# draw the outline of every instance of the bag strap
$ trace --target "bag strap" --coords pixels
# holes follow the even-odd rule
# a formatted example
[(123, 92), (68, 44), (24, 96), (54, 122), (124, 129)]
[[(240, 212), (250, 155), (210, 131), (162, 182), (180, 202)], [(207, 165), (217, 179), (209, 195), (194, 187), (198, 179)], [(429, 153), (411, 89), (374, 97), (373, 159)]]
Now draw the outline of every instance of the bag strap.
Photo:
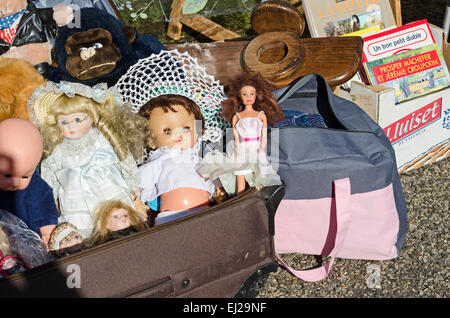
[(308, 270), (296, 270), (284, 263), (276, 252), (276, 256), (281, 265), (297, 277), (303, 280), (313, 282), (319, 281), (325, 279), (328, 275), (334, 262), (335, 258), (341, 249), (345, 240), (350, 222), (350, 209), (351, 187), (349, 178), (334, 180), (335, 192), (336, 212), (337, 226), (337, 230), (333, 249), (330, 253), (331, 258), (329, 262), (321, 267)]

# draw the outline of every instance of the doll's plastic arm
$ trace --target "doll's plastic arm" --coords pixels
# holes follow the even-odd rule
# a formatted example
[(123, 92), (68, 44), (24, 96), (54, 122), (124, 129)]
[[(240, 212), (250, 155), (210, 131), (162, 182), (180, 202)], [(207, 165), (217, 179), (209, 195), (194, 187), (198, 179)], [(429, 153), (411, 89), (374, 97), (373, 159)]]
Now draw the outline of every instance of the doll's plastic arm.
[(143, 219), (147, 219), (147, 212), (148, 212), (150, 208), (141, 201), (140, 197), (140, 193), (138, 191), (139, 195), (137, 195), (134, 191), (131, 195), (133, 202), (133, 204), (137, 212), (138, 212), (145, 218)]
[(48, 244), (50, 237), (50, 236), (52, 232), (56, 226), (56, 224), (51, 224), (53, 225), (48, 225), (41, 227), (40, 228), (41, 237), (46, 247), (48, 248)]

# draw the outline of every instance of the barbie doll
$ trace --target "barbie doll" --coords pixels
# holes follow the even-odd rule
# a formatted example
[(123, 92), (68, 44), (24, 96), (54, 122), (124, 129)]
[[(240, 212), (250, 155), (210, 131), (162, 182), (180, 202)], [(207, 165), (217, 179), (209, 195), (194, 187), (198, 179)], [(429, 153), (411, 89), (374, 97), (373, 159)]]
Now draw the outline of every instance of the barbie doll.
[[(265, 153), (267, 142), (267, 124), (272, 126), (277, 122), (285, 118), (283, 113), (272, 93), (276, 87), (260, 75), (242, 74), (232, 81), (227, 93), (228, 98), (222, 102), (223, 110), (221, 116), (233, 125), (234, 145), (226, 158), (215, 152), (207, 155), (202, 163), (198, 166), (198, 170), (201, 175), (214, 179), (218, 176), (229, 193), (236, 189), (238, 194), (245, 190), (246, 180), (250, 186), (268, 186), (281, 184), (280, 178), (267, 160)], [(236, 187), (230, 186), (230, 174), (236, 175)], [(235, 183), (231, 178), (231, 184)]]
[(70, 222), (78, 228), (83, 238), (89, 237), (94, 226), (92, 218), (97, 205), (106, 200), (117, 199), (132, 204), (132, 199), (139, 198), (139, 187), (137, 161), (143, 157), (146, 134), (146, 121), (122, 106), (114, 91), (101, 84), (92, 88), (82, 84), (62, 82), (58, 84), (48, 82), (46, 87), (34, 93), (30, 102), (33, 115), (39, 125), (44, 142), (43, 159), (41, 165), (41, 175), (53, 189), (55, 198), (59, 203), (61, 215), (59, 222)]

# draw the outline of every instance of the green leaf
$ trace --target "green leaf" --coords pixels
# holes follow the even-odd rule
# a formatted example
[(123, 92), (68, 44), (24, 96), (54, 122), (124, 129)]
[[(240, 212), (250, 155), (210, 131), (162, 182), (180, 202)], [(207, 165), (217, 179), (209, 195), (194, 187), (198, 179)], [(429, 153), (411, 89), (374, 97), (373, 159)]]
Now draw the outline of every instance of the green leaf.
[(207, 3), (207, 0), (186, 0), (184, 5), (183, 8), (183, 14), (193, 14), (198, 12), (204, 8)]

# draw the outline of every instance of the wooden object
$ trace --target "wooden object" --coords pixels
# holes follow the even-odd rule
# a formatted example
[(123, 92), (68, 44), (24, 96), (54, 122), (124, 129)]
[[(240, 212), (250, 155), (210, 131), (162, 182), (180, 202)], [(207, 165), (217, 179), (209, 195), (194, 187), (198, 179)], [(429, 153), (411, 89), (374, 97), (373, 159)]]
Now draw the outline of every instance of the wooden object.
[(182, 25), (180, 21), (182, 14), (182, 9), (184, 5), (185, 1), (186, 0), (173, 0), (172, 3), (171, 7), (170, 20), (168, 27), (167, 35), (172, 38), (172, 39), (177, 40), (180, 38), (182, 29)]
[(390, 2), (396, 23), (397, 27), (401, 26), (402, 24), (402, 20), (401, 5), (401, 1), (399, 0), (390, 0)]
[(181, 22), (185, 25), (216, 41), (226, 40), (240, 37), (240, 35), (232, 31), (227, 29), (216, 23), (210, 20), (205, 17), (197, 15), (193, 16), (187, 16), (187, 15), (182, 18)]
[(249, 42), (243, 50), (241, 56), (241, 62), (245, 71), (251, 74), (259, 73), (265, 78), (275, 82), (291, 77), (303, 67), (305, 53), (305, 49), (303, 44), (299, 38), (295, 34), (288, 32), (267, 32), (259, 35)]
[(287, 3), (278, 1), (268, 1), (266, 2), (262, 2), (253, 9), (251, 17), (251, 24), (253, 29), (257, 34), (261, 34), (265, 32), (282, 31), (288, 31), (294, 33), (299, 37), (303, 34), (305, 27), (305, 20), (302, 14), (298, 10), (297, 8)]
[(168, 27), (167, 35), (176, 41), (180, 39), (183, 24), (204, 35), (216, 41), (237, 38), (241, 35), (227, 29), (205, 17), (195, 14), (187, 15), (183, 15), (183, 7), (186, 0), (173, 0), (172, 3), (170, 16), (170, 20)]
[[(302, 38), (302, 42), (304, 46), (305, 52), (303, 65), (300, 70), (288, 78), (274, 83), (279, 87), (284, 87), (297, 78), (312, 73), (319, 73), (325, 78), (332, 89), (348, 81), (355, 75), (361, 64), (363, 42), (361, 37), (352, 37), (311, 38)], [(236, 40), (222, 42), (182, 44), (166, 44), (167, 49), (176, 49), (180, 52), (187, 52), (198, 60), (199, 65), (204, 66), (207, 73), (212, 75), (224, 85), (228, 84), (230, 79), (243, 71), (241, 64), (241, 52), (250, 41)]]

